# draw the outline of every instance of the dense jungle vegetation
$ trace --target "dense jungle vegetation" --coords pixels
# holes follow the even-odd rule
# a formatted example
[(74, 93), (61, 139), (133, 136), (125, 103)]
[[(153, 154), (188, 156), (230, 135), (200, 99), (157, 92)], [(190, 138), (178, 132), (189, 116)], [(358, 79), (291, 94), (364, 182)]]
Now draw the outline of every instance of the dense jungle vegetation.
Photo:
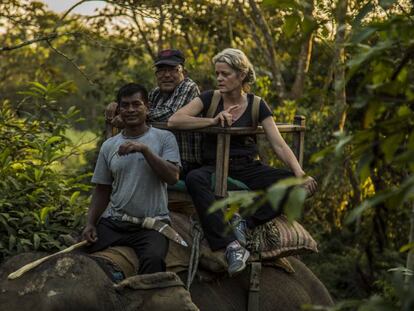
[(337, 302), (334, 310), (414, 310), (414, 252), (414, 3), (408, 0), (262, 0), (211, 1), (207, 0), (138, 1), (132, 0), (106, 1), (106, 7), (91, 16), (53, 13), (40, 1), (0, 0), (0, 262), (14, 253), (30, 250), (54, 251), (62, 246), (59, 235), (79, 230), (83, 225), (91, 188), (89, 180), (98, 146), (102, 140), (104, 125), (103, 109), (113, 99), (115, 90), (125, 82), (138, 81), (150, 89), (155, 85), (152, 61), (158, 50), (174, 47), (185, 51), (187, 71), (203, 90), (215, 87), (211, 57), (226, 47), (240, 48), (248, 55), (257, 71), (258, 79), (253, 91), (268, 101), (278, 122), (291, 122), (296, 113), (306, 116), (307, 127), (304, 166), (307, 172), (317, 178), (320, 186), (318, 193), (303, 204), (300, 220), (319, 243), (320, 253), (302, 258), (326, 285)]

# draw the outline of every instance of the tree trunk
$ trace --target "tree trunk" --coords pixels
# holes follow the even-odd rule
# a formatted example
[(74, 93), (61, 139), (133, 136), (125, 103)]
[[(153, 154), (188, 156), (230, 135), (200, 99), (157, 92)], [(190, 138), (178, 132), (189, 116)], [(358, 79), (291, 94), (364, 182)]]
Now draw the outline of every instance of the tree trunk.
[(294, 100), (298, 99), (303, 96), (306, 75), (309, 67), (312, 49), (313, 34), (310, 34), (301, 45), (301, 49), (298, 61), (297, 69), (294, 83), (291, 91), (290, 98)]
[(258, 35), (257, 34), (257, 29), (255, 25), (251, 19), (245, 14), (242, 3), (238, 1), (236, 1), (236, 4), (238, 8), (238, 10), (240, 14), (245, 21), (248, 27), (249, 28), (256, 45), (262, 50), (263, 50), (266, 55), (267, 58), (270, 59), (270, 57), (268, 53), (267, 54), (267, 49), (264, 48), (262, 43)]
[(334, 57), (336, 65), (334, 71), (334, 79), (335, 101), (335, 108), (337, 115), (338, 130), (343, 131), (345, 124), (347, 112), (346, 94), (345, 85), (345, 55), (344, 44), (346, 32), (346, 16), (348, 5), (348, 0), (338, 0), (337, 5), (337, 29), (335, 41), (335, 53)]
[(133, 20), (143, 40), (148, 53), (153, 58), (151, 59), (155, 59), (155, 54), (152, 47), (150, 42), (147, 37), (144, 29), (143, 29), (139, 19), (138, 20), (138, 16), (134, 11), (133, 14)]
[(280, 100), (284, 100), (286, 97), (286, 92), (285, 83), (280, 69), (280, 65), (276, 58), (275, 46), (272, 34), (268, 25), (262, 13), (254, 0), (248, 0), (251, 8), (251, 17), (264, 36), (269, 58), (269, 61), (273, 77), (273, 83), (275, 88), (277, 92), (277, 95)]
[[(305, 81), (306, 75), (308, 71), (311, 57), (312, 50), (313, 36), (313, 31), (309, 31), (308, 33), (304, 34), (304, 36), (298, 60), (297, 68), (294, 83), (290, 93), (290, 98), (295, 100), (302, 97), (304, 91)], [(305, 14), (308, 18), (313, 20), (313, 13), (314, 5), (313, 1), (309, 1), (309, 6), (305, 10)]]
[(163, 39), (164, 33), (164, 29), (165, 15), (163, 9), (162, 3), (159, 3), (159, 20), (158, 31), (158, 35), (157, 46), (158, 52), (162, 50), (163, 50), (163, 45), (164, 41)]
[(190, 50), (195, 61), (197, 61), (199, 56), (199, 54), (197, 53), (195, 48), (190, 37), (189, 32), (185, 32), (184, 31), (183, 36), (187, 45)]

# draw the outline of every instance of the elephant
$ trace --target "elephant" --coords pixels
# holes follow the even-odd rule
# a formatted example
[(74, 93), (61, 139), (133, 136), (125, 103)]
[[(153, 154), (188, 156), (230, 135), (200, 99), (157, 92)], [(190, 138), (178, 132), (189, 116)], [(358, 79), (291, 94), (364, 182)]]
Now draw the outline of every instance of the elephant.
[[(293, 311), (300, 310), (303, 304), (311, 305), (332, 306), (334, 303), (327, 289), (317, 277), (299, 260), (293, 257), (289, 257), (288, 260), (295, 273), (288, 273), (279, 267), (269, 266), (262, 266), (260, 278), (259, 306), (259, 310), (274, 311)], [(250, 274), (247, 269), (244, 272), (232, 278), (220, 278), (210, 282), (204, 282), (196, 281), (190, 288), (192, 300), (202, 310), (226, 311), (247, 310), (248, 300), (248, 291), (250, 279)]]
[[(236, 310), (247, 310), (249, 275), (248, 270), (232, 278), (217, 276), (212, 278), (210, 274), (195, 279), (188, 293), (174, 272), (159, 273), (152, 275), (132, 276), (117, 284), (113, 283), (97, 262), (83, 253), (71, 253), (57, 256), (14, 280), (7, 280), (7, 275), (24, 265), (45, 255), (41, 253), (23, 253), (10, 258), (0, 266), (0, 302), (1, 310), (19, 310), (23, 311), (42, 310), (46, 311), (59, 310), (97, 310), (101, 311), (112, 310), (211, 310), (219, 311)], [(292, 257), (288, 259), (295, 272), (289, 273), (277, 267), (263, 266), (260, 278), (259, 310), (277, 310), (286, 311), (300, 310), (301, 305), (308, 304), (331, 306), (333, 302), (326, 288), (310, 270), (299, 260)], [(180, 272), (180, 277), (185, 280), (187, 272)]]
[(90, 311), (145, 310), (186, 310), (191, 311), (199, 309), (192, 303), (190, 295), (184, 288), (182, 283), (174, 273), (169, 272), (130, 277), (125, 284), (120, 283), (115, 285), (107, 275), (95, 261), (84, 254), (76, 253), (65, 254), (52, 258), (41, 265), (17, 278), (12, 280), (7, 279), (8, 274), (29, 262), (44, 256), (44, 253), (24, 253), (10, 258), (0, 267), (0, 310), (7, 310), (31, 311), (35, 310), (48, 311), (81, 311), (86, 310)]

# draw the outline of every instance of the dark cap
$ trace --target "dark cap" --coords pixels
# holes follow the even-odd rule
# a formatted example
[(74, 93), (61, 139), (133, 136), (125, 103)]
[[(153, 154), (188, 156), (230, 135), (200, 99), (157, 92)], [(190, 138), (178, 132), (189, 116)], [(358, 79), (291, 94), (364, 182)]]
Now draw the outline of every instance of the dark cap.
[(165, 65), (175, 66), (180, 64), (184, 64), (185, 60), (183, 53), (179, 50), (173, 49), (166, 49), (168, 50), (163, 50), (159, 52), (155, 60), (154, 65), (154, 66)]

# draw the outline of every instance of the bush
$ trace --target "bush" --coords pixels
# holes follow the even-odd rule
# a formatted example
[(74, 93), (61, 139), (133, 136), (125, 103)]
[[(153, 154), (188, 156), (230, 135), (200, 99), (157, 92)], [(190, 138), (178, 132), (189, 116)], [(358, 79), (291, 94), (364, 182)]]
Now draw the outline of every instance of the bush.
[(5, 101), (0, 108), (0, 262), (6, 257), (22, 251), (37, 250), (52, 250), (62, 246), (59, 240), (59, 235), (69, 233), (79, 229), (83, 224), (84, 215), (89, 201), (88, 193), (90, 186), (82, 182), (87, 174), (78, 174), (60, 169), (56, 169), (58, 162), (62, 163), (65, 159), (70, 158), (76, 148), (64, 134), (78, 113), (74, 108), (64, 111), (60, 108), (56, 99), (65, 94), (70, 84), (52, 85), (45, 86), (38, 83), (32, 83), (31, 89), (23, 94), (30, 96), (14, 110), (9, 102)]

